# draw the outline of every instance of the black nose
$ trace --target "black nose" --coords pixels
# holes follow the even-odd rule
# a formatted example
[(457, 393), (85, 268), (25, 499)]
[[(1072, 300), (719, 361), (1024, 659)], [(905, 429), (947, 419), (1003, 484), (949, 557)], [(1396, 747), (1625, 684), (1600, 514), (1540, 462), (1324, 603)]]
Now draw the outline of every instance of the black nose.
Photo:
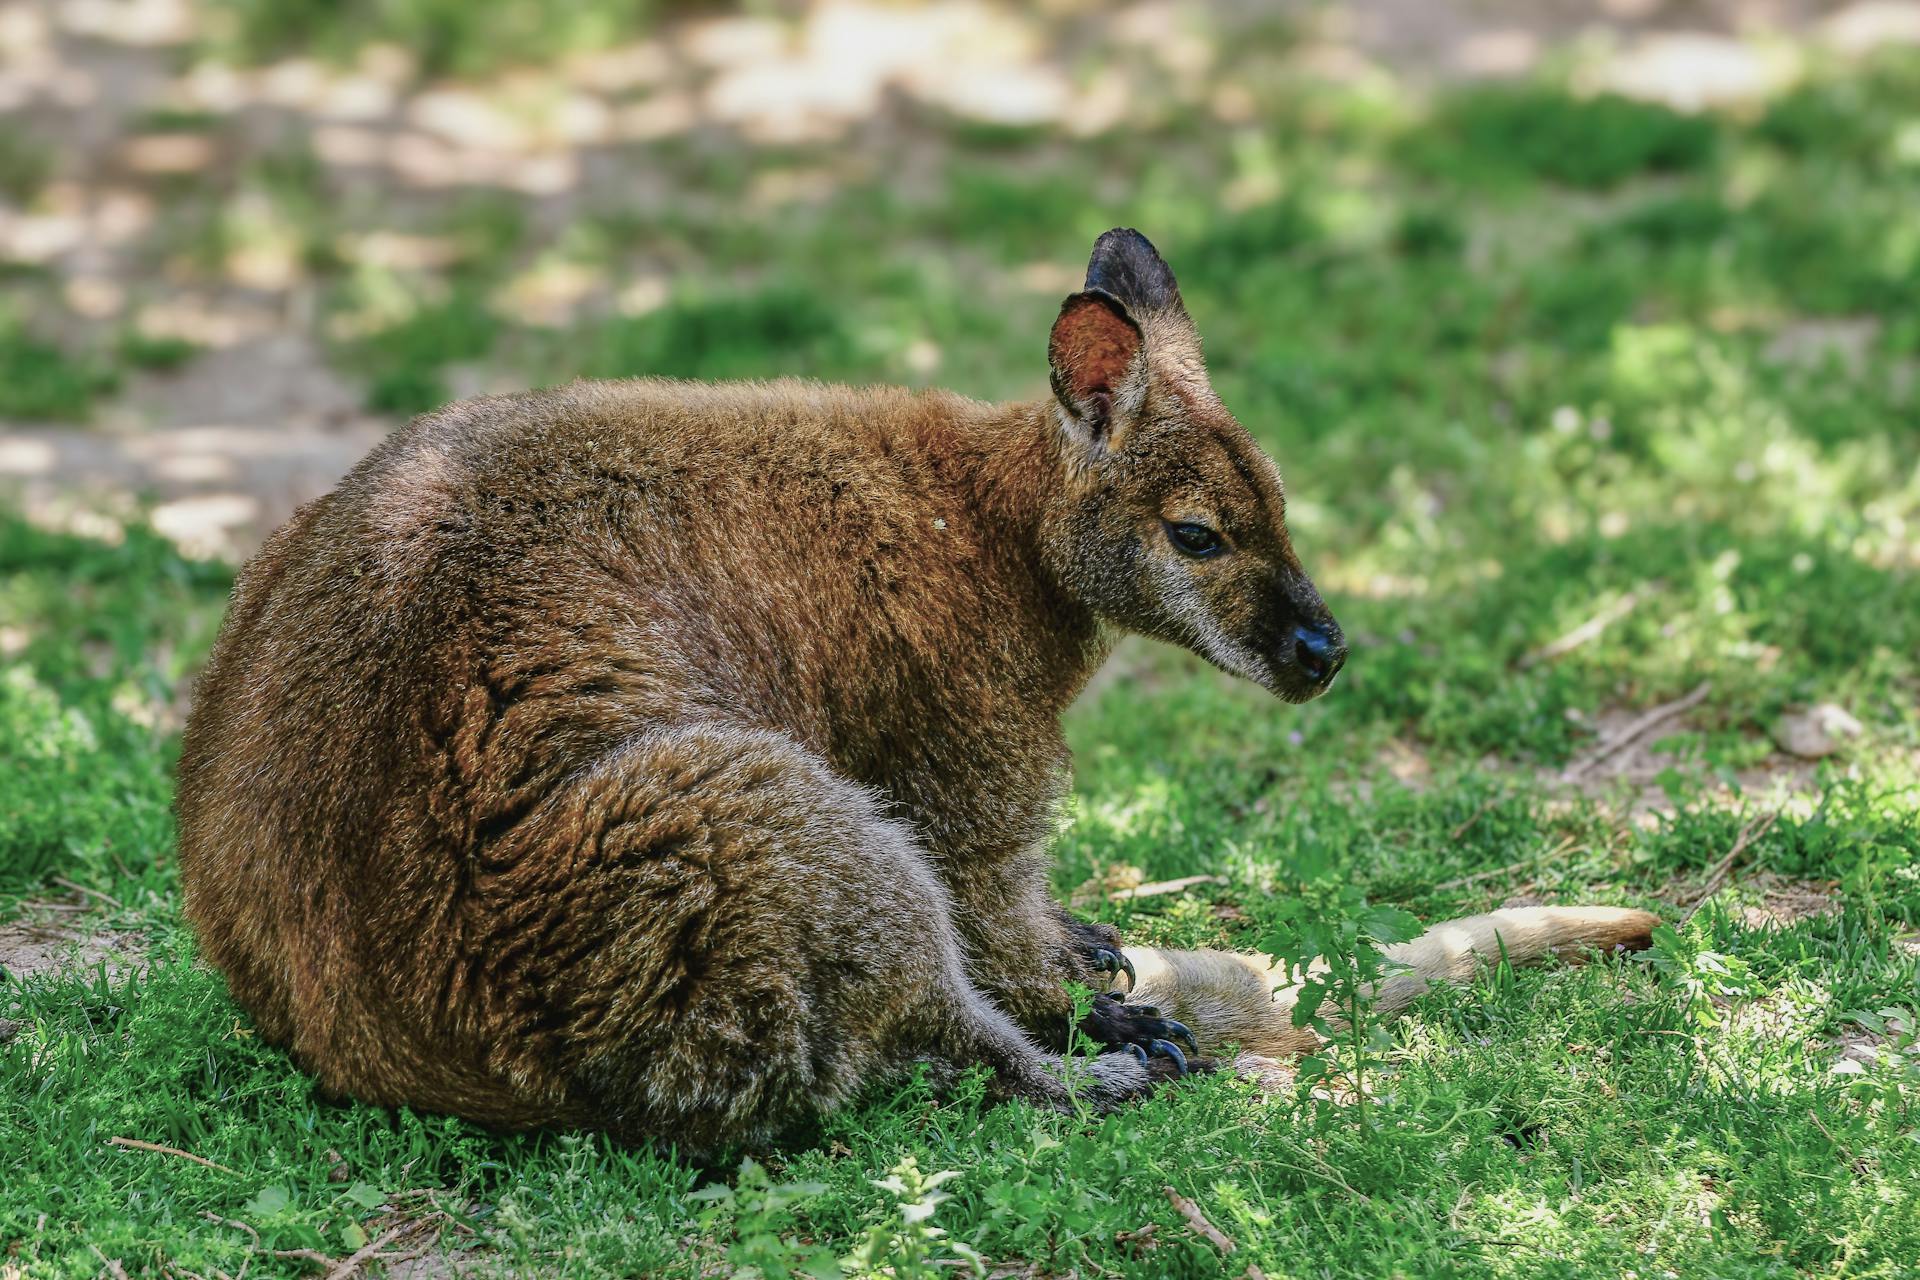
[(1301, 672), (1317, 684), (1331, 679), (1344, 662), (1346, 655), (1345, 647), (1336, 631), (1327, 626), (1315, 624), (1300, 624), (1294, 630), (1294, 658)]

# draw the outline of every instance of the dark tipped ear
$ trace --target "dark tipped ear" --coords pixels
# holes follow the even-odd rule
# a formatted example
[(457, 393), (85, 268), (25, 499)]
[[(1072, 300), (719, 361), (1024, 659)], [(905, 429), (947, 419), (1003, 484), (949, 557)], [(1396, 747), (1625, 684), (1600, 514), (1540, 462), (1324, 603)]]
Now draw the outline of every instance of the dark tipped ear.
[(1130, 228), (1115, 228), (1101, 235), (1096, 242), (1090, 258), (1084, 287), (1112, 295), (1137, 315), (1166, 311), (1185, 315), (1185, 309), (1174, 274), (1149, 241), (1137, 231)]
[(1115, 421), (1137, 409), (1145, 393), (1145, 362), (1141, 329), (1119, 300), (1103, 292), (1091, 290), (1067, 297), (1052, 328), (1049, 345), (1052, 388), (1063, 407), (1091, 441), (1103, 441), (1111, 435)]

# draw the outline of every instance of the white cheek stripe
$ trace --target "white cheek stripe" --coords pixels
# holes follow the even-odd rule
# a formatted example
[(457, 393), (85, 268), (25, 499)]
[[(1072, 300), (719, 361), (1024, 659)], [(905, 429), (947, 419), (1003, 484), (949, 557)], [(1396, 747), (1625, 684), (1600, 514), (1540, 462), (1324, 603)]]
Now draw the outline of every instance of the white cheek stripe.
[(1175, 571), (1163, 565), (1158, 575), (1161, 595), (1175, 619), (1186, 629), (1195, 648), (1224, 670), (1258, 684), (1266, 684), (1269, 678), (1259, 658), (1243, 645), (1231, 639), (1191, 586)]

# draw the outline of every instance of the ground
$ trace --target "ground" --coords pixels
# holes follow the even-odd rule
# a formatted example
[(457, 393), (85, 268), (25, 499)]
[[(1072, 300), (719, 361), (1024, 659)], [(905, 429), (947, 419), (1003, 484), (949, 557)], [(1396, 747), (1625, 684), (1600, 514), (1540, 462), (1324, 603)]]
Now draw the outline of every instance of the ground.
[[(603, 0), (508, 5), (12, 0), (1, 5), (0, 196), (0, 1276), (779, 1274), (855, 1248), (913, 1203), (1000, 1276), (1905, 1275), (1920, 1250), (1914, 1018), (1920, 999), (1920, 53), (1920, 6), (1892, 3), (1359, 4), (768, 6), (743, 17)], [(332, 1102), (254, 1034), (181, 928), (168, 806), (178, 730), (238, 557), (406, 415), (453, 395), (582, 375), (813, 376), (944, 385), (994, 398), (1044, 392), (1044, 330), (1094, 235), (1115, 223), (1146, 229), (1177, 269), (1223, 396), (1282, 464), (1297, 545), (1356, 644), (1330, 696), (1290, 709), (1182, 654), (1130, 641), (1069, 717), (1079, 780), (1056, 850), (1061, 895), (1140, 942), (1254, 947), (1283, 941), (1300, 901), (1356, 921), (1389, 904), (1431, 920), (1519, 900), (1643, 905), (1672, 924), (1648, 961), (1509, 973), (1427, 997), (1365, 1053), (1371, 1104), (1354, 1106), (1349, 1057), (1329, 1082), (1200, 1078), (1105, 1121), (983, 1105), (897, 1081), (792, 1142), (706, 1167), (569, 1133), (502, 1138), (444, 1118)]]

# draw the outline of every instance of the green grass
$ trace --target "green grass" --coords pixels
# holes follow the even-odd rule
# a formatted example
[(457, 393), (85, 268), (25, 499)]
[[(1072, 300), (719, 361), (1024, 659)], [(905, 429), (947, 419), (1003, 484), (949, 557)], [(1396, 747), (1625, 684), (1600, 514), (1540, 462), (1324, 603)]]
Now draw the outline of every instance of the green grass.
[(95, 399), (118, 385), (118, 373), (92, 353), (78, 352), (38, 336), (21, 322), (5, 296), (0, 294), (0, 419), (83, 421), (90, 415)]
[(121, 334), (115, 351), (119, 359), (130, 367), (157, 372), (170, 372), (183, 367), (201, 352), (200, 346), (190, 340), (168, 335), (151, 335), (130, 327)]
[(17, 205), (29, 206), (42, 190), (53, 173), (54, 161), (52, 150), (32, 137), (10, 131), (0, 137), (0, 198)]
[(1545, 180), (1582, 188), (1608, 188), (1640, 174), (1699, 170), (1710, 164), (1719, 137), (1711, 120), (1610, 94), (1574, 99), (1554, 84), (1485, 87), (1457, 94), (1435, 117), (1432, 128), (1415, 137), (1405, 156), (1409, 163), (1449, 179), (1464, 175), (1479, 181)]
[(577, 49), (602, 47), (644, 32), (659, 6), (654, 0), (517, 0), (507, 3), (473, 4), (460, 0), (213, 0), (206, 6), (216, 18), (216, 46), (244, 60), (259, 61), (299, 54), (347, 62), (369, 44), (386, 43), (412, 50), (422, 76), (482, 74), (518, 64), (549, 59)]
[[(1233, 135), (1176, 114), (1149, 137), (1067, 144), (1046, 134), (956, 128), (939, 184), (899, 191), (864, 178), (805, 208), (595, 212), (549, 239), (510, 204), (471, 205), (450, 225), (462, 256), (438, 278), (385, 277), (332, 264), (328, 306), (378, 321), (338, 349), (382, 405), (412, 411), (443, 395), (448, 365), (485, 357), (532, 380), (633, 373), (934, 381), (979, 395), (1039, 394), (1055, 293), (1022, 283), (1028, 263), (1075, 261), (1105, 226), (1136, 222), (1169, 254), (1204, 334), (1217, 387), (1288, 473), (1295, 541), (1357, 645), (1333, 695), (1289, 709), (1181, 654), (1135, 645), (1069, 719), (1079, 781), (1055, 876), (1063, 893), (1129, 868), (1150, 879), (1215, 872), (1229, 883), (1128, 906), (1087, 907), (1148, 943), (1254, 946), (1303, 883), (1330, 878), (1430, 919), (1484, 908), (1516, 893), (1653, 906), (1677, 926), (1652, 962), (1509, 972), (1424, 998), (1379, 1052), (1379, 1095), (1364, 1126), (1350, 1108), (1214, 1076), (1097, 1123), (891, 1081), (743, 1176), (572, 1134), (499, 1137), (449, 1119), (322, 1100), (281, 1052), (261, 1046), (181, 930), (168, 809), (175, 687), (206, 649), (228, 580), (135, 527), (115, 546), (1, 520), (0, 910), (80, 884), (121, 904), (93, 915), (147, 962), (134, 972), (68, 972), (0, 987), (0, 1260), (34, 1276), (94, 1276), (106, 1255), (133, 1273), (303, 1275), (315, 1268), (256, 1248), (347, 1254), (397, 1221), (439, 1211), (446, 1241), (523, 1274), (697, 1276), (849, 1253), (915, 1194), (874, 1185), (910, 1155), (920, 1171), (957, 1170), (930, 1221), (998, 1263), (1031, 1261), (1043, 1275), (1266, 1276), (1906, 1275), (1920, 1252), (1920, 1148), (1911, 1042), (1920, 905), (1920, 453), (1913, 368), (1920, 355), (1920, 174), (1903, 142), (1920, 118), (1920, 61), (1907, 54), (1848, 79), (1825, 73), (1752, 115), (1684, 117), (1539, 83), (1421, 103), (1260, 83), (1258, 122)], [(523, 325), (491, 301), (516, 264), (559, 253), (619, 281), (638, 251), (673, 275), (664, 305), (639, 316), (589, 313), (558, 336)], [(1708, 682), (1707, 699), (1658, 737), (1660, 813), (1556, 785), (1553, 771), (1592, 745), (1600, 712), (1648, 708)], [(1783, 805), (1752, 774), (1783, 711), (1823, 700), (1847, 706), (1866, 727)], [(298, 153), (270, 177), (313, 245), (350, 226)], [(1748, 923), (1769, 876), (1831, 884), (1839, 910), (1774, 930)], [(745, 151), (661, 156), (697, 189), (746, 191), (757, 165), (806, 161)], [(1858, 351), (1791, 358), (1782, 337), (1871, 318)], [(1748, 821), (1782, 810), (1690, 922), (1685, 910)], [(1190, 1197), (1239, 1247), (1224, 1260), (1187, 1230), (1162, 1188)], [(1638, 603), (1588, 642), (1548, 661), (1529, 657), (1629, 593)], [(1838, 1073), (1839, 1038), (1891, 1027), (1882, 1058)], [(107, 1145), (116, 1135), (188, 1150), (225, 1168)]]

